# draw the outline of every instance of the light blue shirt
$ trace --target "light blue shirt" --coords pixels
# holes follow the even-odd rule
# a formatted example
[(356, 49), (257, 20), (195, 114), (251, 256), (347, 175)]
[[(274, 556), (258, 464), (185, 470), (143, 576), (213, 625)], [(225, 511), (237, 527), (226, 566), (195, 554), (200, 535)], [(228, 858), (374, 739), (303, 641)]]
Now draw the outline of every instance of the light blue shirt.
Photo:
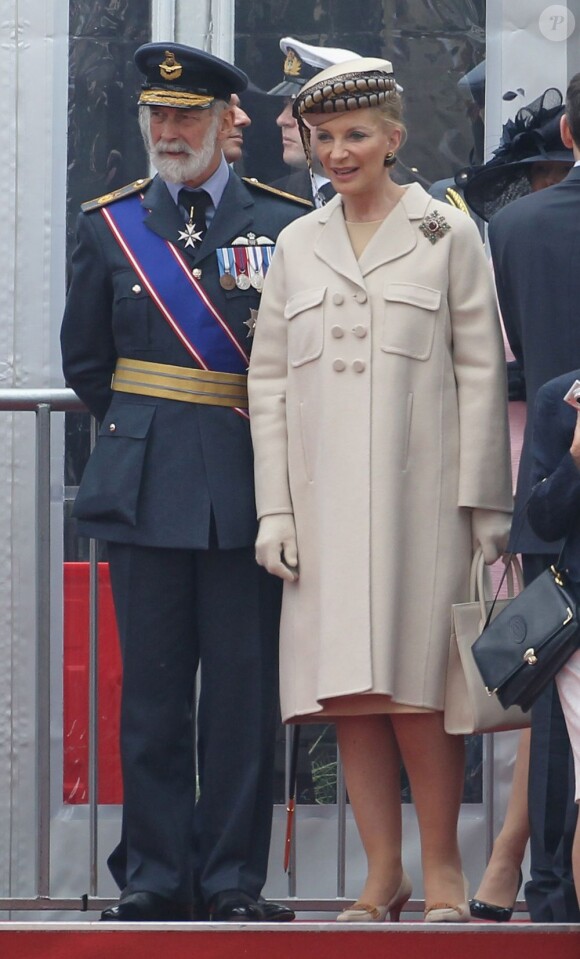
[[(206, 221), (209, 226), (215, 214), (215, 211), (220, 201), (229, 179), (230, 169), (222, 153), (220, 164), (214, 173), (204, 182), (195, 187), (195, 189), (205, 190), (209, 195), (211, 199), (211, 205), (208, 206), (206, 213)], [(178, 205), (178, 195), (180, 190), (184, 187), (187, 189), (194, 189), (185, 184), (170, 182), (163, 180), (174, 202)]]

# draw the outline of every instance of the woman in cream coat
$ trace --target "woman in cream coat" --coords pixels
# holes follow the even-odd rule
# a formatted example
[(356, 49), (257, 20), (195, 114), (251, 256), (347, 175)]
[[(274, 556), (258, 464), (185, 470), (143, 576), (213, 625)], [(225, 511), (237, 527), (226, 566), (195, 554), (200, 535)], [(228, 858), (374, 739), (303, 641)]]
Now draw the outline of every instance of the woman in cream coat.
[(420, 826), (427, 921), (461, 921), (469, 919), (457, 840), (457, 823), (463, 783), (463, 741), (444, 732), (442, 715), (452, 602), (465, 601), (473, 541), (480, 542), (489, 563), (502, 551), (509, 524), (511, 491), (503, 346), (487, 264), (476, 228), (466, 214), (432, 200), (417, 183), (401, 188), (388, 175), (403, 133), (400, 101), (389, 62), (365, 58), (324, 71), (304, 86), (294, 109), (314, 128), (318, 155), (338, 194), (327, 206), (300, 219), (282, 232), (265, 284), (252, 353), (249, 386), (259, 528), (257, 561), (285, 580), (281, 633), (281, 701), (284, 721), (335, 720), (349, 795), (370, 868), (360, 901), (338, 918), (345, 922), (397, 918), (412, 889), (402, 867), (399, 767), (401, 756), (409, 774)]

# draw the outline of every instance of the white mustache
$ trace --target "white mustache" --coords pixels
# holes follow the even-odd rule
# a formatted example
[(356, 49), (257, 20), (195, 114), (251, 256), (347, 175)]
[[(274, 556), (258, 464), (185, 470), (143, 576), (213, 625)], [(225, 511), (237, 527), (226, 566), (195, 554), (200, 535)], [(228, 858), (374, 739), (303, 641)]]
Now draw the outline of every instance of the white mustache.
[(194, 152), (190, 146), (184, 141), (176, 141), (166, 142), (162, 140), (158, 140), (154, 147), (154, 153), (170, 153), (168, 154), (184, 153), (191, 156)]

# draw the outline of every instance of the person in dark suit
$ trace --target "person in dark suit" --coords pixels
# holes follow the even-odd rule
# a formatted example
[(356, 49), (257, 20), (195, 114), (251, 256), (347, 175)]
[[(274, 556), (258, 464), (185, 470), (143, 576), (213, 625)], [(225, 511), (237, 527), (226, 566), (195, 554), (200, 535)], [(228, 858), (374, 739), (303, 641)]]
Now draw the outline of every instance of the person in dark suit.
[[(578, 385), (580, 369), (551, 380), (538, 390), (533, 421), (531, 491), (528, 513), (531, 526), (540, 537), (549, 541), (564, 537), (565, 543), (558, 563), (576, 597), (580, 600), (580, 389)], [(580, 803), (580, 650), (569, 659), (557, 675), (556, 682), (570, 736), (574, 760), (575, 801)], [(580, 903), (580, 820), (577, 820), (572, 850), (572, 865), (577, 898)], [(571, 402), (563, 403), (563, 398), (571, 394)]]
[[(577, 310), (580, 293), (580, 272), (577, 267), (580, 238), (577, 227), (580, 210), (580, 81), (579, 73), (570, 80), (560, 130), (563, 144), (573, 151), (576, 164), (562, 182), (524, 196), (500, 210), (490, 221), (489, 238), (500, 306), (510, 345), (524, 372), (528, 405), (532, 406), (540, 386), (575, 365), (580, 366), (580, 336), (578, 332)], [(570, 744), (556, 688), (553, 683), (532, 708), (532, 721), (529, 788), (531, 879), (524, 889), (530, 915), (533, 921), (580, 921), (580, 913), (572, 879), (571, 854), (577, 811), (574, 802)], [(527, 520), (526, 509), (531, 490), (532, 466), (531, 419), (527, 423), (518, 477), (510, 549), (522, 553), (525, 582), (530, 582), (556, 559), (561, 543), (545, 541), (536, 535)]]
[[(280, 583), (258, 567), (253, 554), (256, 531), (252, 451), (247, 411), (246, 370), (260, 291), (279, 231), (308, 208), (254, 182), (243, 182), (228, 166), (221, 150), (235, 123), (231, 97), (246, 88), (247, 75), (218, 58), (184, 45), (164, 43), (140, 46), (134, 59), (143, 76), (139, 122), (157, 175), (83, 205), (61, 335), (64, 375), (99, 423), (99, 437), (83, 476), (75, 507), (80, 534), (106, 540), (123, 661), (121, 748), (124, 788), (122, 837), (108, 864), (121, 892), (120, 902), (102, 913), (102, 920), (253, 920), (294, 918), (290, 910), (259, 897), (266, 875), (272, 812), (273, 754), (277, 713), (277, 655)], [(201, 662), (202, 672), (197, 718), (197, 783), (192, 730), (195, 676)]]

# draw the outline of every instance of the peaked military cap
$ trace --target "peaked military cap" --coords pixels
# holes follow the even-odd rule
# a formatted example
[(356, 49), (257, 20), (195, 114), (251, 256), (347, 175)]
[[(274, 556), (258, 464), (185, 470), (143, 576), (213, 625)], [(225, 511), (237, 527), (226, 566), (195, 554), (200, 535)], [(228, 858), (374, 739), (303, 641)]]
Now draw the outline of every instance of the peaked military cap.
[(138, 105), (165, 106), (186, 109), (207, 109), (217, 99), (228, 101), (233, 93), (239, 93), (245, 90), (248, 84), (248, 77), (243, 71), (215, 56), (199, 49), (175, 43), (146, 43), (137, 49), (134, 56), (136, 66), (144, 77)]
[(306, 82), (322, 70), (337, 63), (358, 57), (357, 53), (344, 49), (310, 45), (291, 37), (285, 37), (280, 40), (280, 48), (285, 57), (283, 69), (284, 75), (283, 80), (268, 92), (272, 95), (290, 97), (295, 97)]

